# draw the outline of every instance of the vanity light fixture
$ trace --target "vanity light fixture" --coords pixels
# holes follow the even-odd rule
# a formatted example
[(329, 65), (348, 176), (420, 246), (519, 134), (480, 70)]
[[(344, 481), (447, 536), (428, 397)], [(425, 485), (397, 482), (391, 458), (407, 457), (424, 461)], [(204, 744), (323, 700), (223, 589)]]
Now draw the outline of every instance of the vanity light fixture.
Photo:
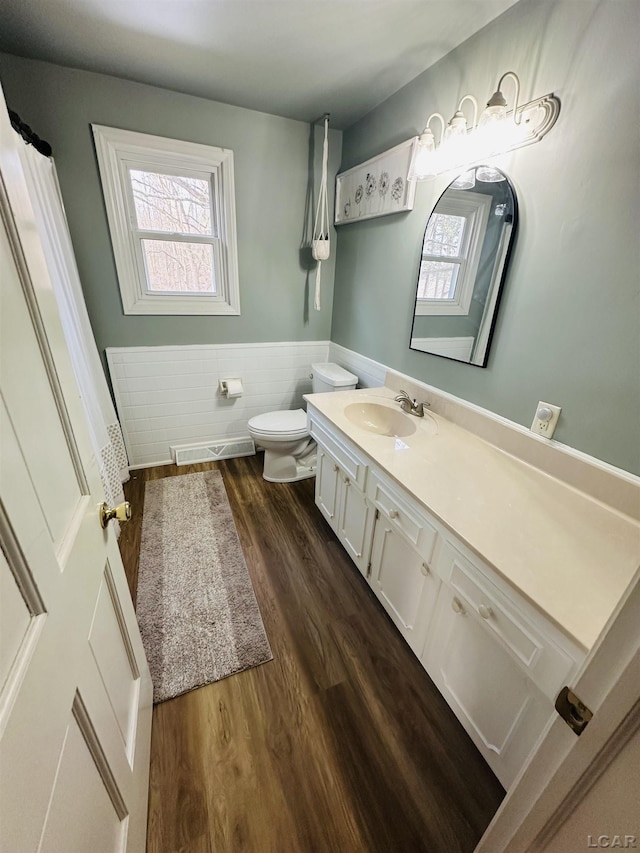
[[(463, 168), (484, 159), (540, 141), (556, 122), (560, 109), (560, 102), (555, 95), (549, 94), (520, 106), (520, 80), (516, 72), (508, 71), (501, 76), (496, 90), (490, 98), (477, 123), (477, 101), (472, 95), (466, 95), (460, 100), (458, 107), (447, 126), (439, 113), (432, 113), (415, 147), (408, 175), (409, 181), (421, 181), (456, 168)], [(502, 90), (503, 84), (511, 78), (515, 87), (514, 105), (511, 111)], [(435, 115), (439, 118), (443, 126), (440, 144), (436, 145), (429, 123)], [(468, 99), (474, 106), (473, 123), (469, 126), (461, 108)]]
[[(445, 120), (440, 113), (435, 112), (430, 115), (423, 131), (419, 137), (413, 151), (408, 173), (408, 181), (421, 181), (434, 176), (443, 170), (440, 166), (437, 154), (442, 146), (445, 129)], [(436, 148), (435, 139), (429, 123), (435, 118), (439, 119), (441, 126), (440, 146)]]

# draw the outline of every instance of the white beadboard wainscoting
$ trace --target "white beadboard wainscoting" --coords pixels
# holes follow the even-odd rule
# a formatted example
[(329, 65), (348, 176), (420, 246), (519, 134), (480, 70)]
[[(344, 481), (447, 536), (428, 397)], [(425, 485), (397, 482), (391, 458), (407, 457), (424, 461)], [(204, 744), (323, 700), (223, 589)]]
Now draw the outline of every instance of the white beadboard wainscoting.
[(338, 364), (358, 376), (358, 388), (365, 388), (384, 386), (387, 372), (389, 368), (383, 364), (333, 342), (330, 342), (328, 360)]
[[(173, 461), (170, 446), (211, 442), (226, 438), (248, 437), (247, 420), (262, 412), (303, 407), (302, 395), (311, 391), (311, 363), (328, 361), (329, 341), (246, 344), (108, 348), (106, 352), (116, 403), (131, 467), (151, 466)], [(218, 380), (239, 377), (245, 390), (242, 397), (227, 399), (218, 393)]]
[[(561, 443), (534, 434), (525, 426), (393, 370), (383, 364), (332, 342), (317, 341), (309, 342), (121, 348), (106, 349), (123, 435), (132, 468), (172, 462), (171, 446), (214, 442), (223, 438), (248, 437), (247, 421), (256, 414), (282, 409), (306, 408), (302, 395), (311, 391), (311, 363), (332, 361), (358, 375), (358, 387), (371, 388), (386, 384), (393, 389), (405, 388), (410, 395), (429, 401), (431, 410), (512, 455), (633, 518), (640, 518), (638, 495), (640, 478)], [(244, 396), (228, 400), (218, 394), (218, 380), (238, 377), (243, 380)]]

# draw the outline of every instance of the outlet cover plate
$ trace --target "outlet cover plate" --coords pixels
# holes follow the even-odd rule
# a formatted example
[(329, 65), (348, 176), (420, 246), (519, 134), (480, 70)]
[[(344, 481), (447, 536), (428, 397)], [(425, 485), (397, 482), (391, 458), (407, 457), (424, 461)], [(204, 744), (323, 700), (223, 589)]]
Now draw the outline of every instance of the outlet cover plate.
[[(540, 400), (537, 407), (533, 422), (531, 426), (531, 431), (538, 435), (540, 435), (550, 439), (553, 435), (557, 423), (561, 412), (561, 407), (541, 401)], [(538, 412), (542, 409), (548, 409), (551, 413), (551, 417), (546, 420), (538, 417)]]

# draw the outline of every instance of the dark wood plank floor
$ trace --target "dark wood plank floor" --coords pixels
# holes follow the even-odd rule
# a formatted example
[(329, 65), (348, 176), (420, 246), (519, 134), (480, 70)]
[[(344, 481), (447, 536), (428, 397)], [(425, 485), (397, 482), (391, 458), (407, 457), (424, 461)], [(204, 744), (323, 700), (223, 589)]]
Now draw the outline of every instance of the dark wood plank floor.
[(293, 484), (269, 484), (261, 478), (262, 456), (188, 467), (169, 466), (135, 471), (125, 491), (134, 508), (133, 520), (123, 528), (120, 544), (134, 601), (145, 481), (215, 467), (221, 470), (275, 660), (155, 707), (153, 717), (148, 853), (451, 853), (472, 851), (505, 793), (315, 507), (312, 479)]

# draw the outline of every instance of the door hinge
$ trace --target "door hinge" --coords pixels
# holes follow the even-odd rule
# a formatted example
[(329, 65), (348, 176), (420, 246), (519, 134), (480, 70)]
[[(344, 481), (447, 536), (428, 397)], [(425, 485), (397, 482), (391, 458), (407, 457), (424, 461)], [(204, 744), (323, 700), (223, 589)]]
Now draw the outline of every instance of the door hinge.
[(376, 507), (374, 519), (377, 520), (379, 517), (379, 511)]
[(555, 709), (560, 716), (574, 732), (578, 736), (582, 733), (593, 716), (592, 711), (573, 693), (569, 687), (564, 686), (558, 695), (555, 704)]
[(367, 565), (366, 573), (366, 577), (369, 577), (371, 573), (371, 567), (372, 565), (370, 560)]

